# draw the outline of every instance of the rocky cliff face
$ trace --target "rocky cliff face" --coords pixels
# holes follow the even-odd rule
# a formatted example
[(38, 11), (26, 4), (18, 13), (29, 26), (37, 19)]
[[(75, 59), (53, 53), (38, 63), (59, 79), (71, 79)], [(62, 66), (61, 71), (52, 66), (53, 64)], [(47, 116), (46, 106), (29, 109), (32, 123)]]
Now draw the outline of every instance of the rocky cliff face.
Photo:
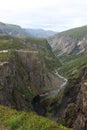
[(47, 88), (52, 89), (52, 88), (56, 88), (56, 87), (60, 86), (61, 82), (62, 82), (61, 79), (49, 72), (48, 68), (47, 68), (45, 63), (44, 62), (40, 57), (38, 51), (28, 51), (18, 50), (17, 52), (17, 56), (19, 57), (22, 64), (28, 74), (29, 78), (29, 80), (33, 85), (34, 86), (36, 87), (37, 94), (39, 94), (45, 91), (46, 90), (47, 92)]
[(81, 87), (77, 97), (77, 102), (76, 100), (77, 107), (76, 105), (77, 109), (77, 115), (76, 119), (74, 123), (74, 129), (77, 130), (77, 129), (80, 130), (86, 130), (87, 128), (87, 69), (86, 67), (83, 71), (81, 81)]
[[(37, 51), (18, 50), (17, 50), (14, 53), (13, 51), (11, 58), (7, 61), (9, 62), (3, 62), (3, 64), (0, 64), (0, 104), (8, 106), (14, 108), (24, 110), (28, 110), (32, 109), (32, 107), (31, 103), (34, 96), (45, 92), (51, 90), (49, 89), (53, 89), (57, 87), (61, 84), (60, 79), (58, 79), (58, 77), (49, 72), (43, 60), (42, 61)], [(55, 81), (55, 85), (54, 83)]]
[(59, 56), (65, 54), (77, 54), (82, 53), (86, 51), (87, 51), (87, 26), (79, 28), (69, 30), (55, 35), (55, 36), (49, 38), (48, 41), (51, 46), (53, 49), (53, 50), (57, 56)]
[(74, 129), (75, 130), (86, 130), (87, 128), (87, 68), (84, 68), (78, 79), (75, 79), (69, 80), (69, 82), (65, 89), (64, 94), (64, 98), (63, 96), (62, 102), (57, 108), (56, 113), (58, 114), (55, 114), (59, 117), (61, 118), (59, 119), (63, 119), (63, 120), (68, 127), (73, 127)]
[[(65, 77), (66, 75), (69, 79), (68, 78), (68, 83), (65, 88), (64, 93), (62, 100), (62, 102), (57, 106), (54, 102), (55, 107), (54, 114), (58, 119), (58, 121), (62, 121), (61, 120), (69, 127), (75, 128), (73, 129), (76, 130), (86, 130), (87, 128), (87, 67), (87, 63), (85, 62), (87, 58), (87, 57), (85, 58), (87, 51), (87, 26), (83, 27), (73, 29), (57, 34), (54, 36), (49, 38), (48, 41), (52, 48), (56, 56), (57, 56), (60, 58), (62, 65), (59, 70), (63, 75), (65, 71)], [(80, 76), (79, 74), (81, 70), (82, 69)], [(81, 58), (82, 54), (84, 56)], [(80, 64), (81, 62), (82, 64), (82, 65)], [(76, 72), (77, 74), (77, 75), (75, 74)], [(82, 68), (84, 68), (83, 70)]]
[[(0, 104), (8, 106), (12, 108), (20, 109), (23, 110), (27, 110), (31, 108), (30, 101), (31, 103), (31, 98), (32, 96), (28, 87), (27, 82), (28, 78), (27, 75), (23, 75), (25, 76), (22, 75), (26, 73), (23, 72), (25, 72), (22, 66), (20, 64), (20, 69), (16, 63), (15, 59), (11, 59), (8, 63), (9, 64), (3, 64), (3, 66), (0, 66)], [(21, 74), (22, 72), (23, 74)]]

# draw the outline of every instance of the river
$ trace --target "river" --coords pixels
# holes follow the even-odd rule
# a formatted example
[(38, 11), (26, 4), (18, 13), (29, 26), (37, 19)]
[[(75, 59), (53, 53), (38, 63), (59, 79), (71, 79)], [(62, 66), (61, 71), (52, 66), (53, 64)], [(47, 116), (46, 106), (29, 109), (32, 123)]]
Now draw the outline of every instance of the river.
[(61, 89), (66, 85), (68, 80), (64, 77), (59, 74), (57, 70), (56, 69), (54, 74), (56, 75), (64, 81), (60, 86), (61, 87), (56, 88), (58, 89), (48, 91), (48, 92), (41, 94), (40, 93), (40, 97), (49, 96), (47, 95), (57, 94), (60, 90)]

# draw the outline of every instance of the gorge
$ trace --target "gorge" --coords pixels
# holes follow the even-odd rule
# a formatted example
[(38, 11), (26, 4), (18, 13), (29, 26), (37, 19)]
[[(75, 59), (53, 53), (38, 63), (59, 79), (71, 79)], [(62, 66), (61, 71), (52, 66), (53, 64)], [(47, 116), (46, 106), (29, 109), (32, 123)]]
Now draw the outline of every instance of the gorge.
[[(12, 35), (8, 33), (7, 26), (4, 26), (4, 31), (0, 35), (0, 106), (0, 127), (5, 127), (9, 130), (41, 130), (71, 130), (71, 129), (78, 130), (87, 130), (87, 26), (74, 29), (69, 30), (55, 35), (46, 39), (42, 38), (34, 38), (26, 35), (21, 28), (17, 27), (12, 31)], [(14, 35), (14, 30), (18, 31)], [(5, 31), (8, 34), (4, 34)]]

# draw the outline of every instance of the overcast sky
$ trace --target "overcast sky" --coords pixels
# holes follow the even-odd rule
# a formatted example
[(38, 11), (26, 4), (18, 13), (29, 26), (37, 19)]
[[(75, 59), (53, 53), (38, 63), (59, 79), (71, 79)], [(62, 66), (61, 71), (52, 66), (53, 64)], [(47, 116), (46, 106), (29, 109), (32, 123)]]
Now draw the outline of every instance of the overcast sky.
[(0, 21), (3, 22), (8, 23), (17, 24), (25, 28), (40, 28), (48, 30), (61, 31), (76, 27), (83, 26), (83, 25), (87, 25), (87, 0), (0, 0)]

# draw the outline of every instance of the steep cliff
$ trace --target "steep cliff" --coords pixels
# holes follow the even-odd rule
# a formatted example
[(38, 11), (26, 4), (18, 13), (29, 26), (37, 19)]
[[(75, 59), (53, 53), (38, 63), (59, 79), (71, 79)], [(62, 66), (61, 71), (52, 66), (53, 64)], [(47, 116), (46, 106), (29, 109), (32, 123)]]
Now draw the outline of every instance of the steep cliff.
[(81, 83), (81, 87), (77, 97), (77, 102), (76, 100), (77, 107), (76, 105), (77, 111), (77, 115), (74, 125), (74, 129), (77, 130), (77, 129), (80, 130), (86, 130), (87, 128), (87, 68), (84, 68), (83, 72), (82, 73)]
[(55, 36), (49, 38), (48, 41), (52, 48), (55, 55), (59, 58), (62, 65), (60, 66), (58, 70), (60, 74), (61, 74), (68, 78), (68, 82), (64, 90), (62, 100), (59, 105), (57, 100), (57, 102), (54, 102), (54, 113), (56, 120), (58, 117), (58, 122), (61, 122), (65, 124), (66, 126), (74, 128), (74, 130), (86, 130), (87, 128), (87, 82), (86, 84), (87, 76), (87, 26), (82, 27), (65, 31), (55, 35)]
[[(0, 104), (8, 106), (14, 108), (28, 111), (32, 109), (32, 105), (31, 104), (33, 97), (37, 95), (56, 88), (59, 87), (62, 81), (55, 75), (52, 72), (54, 66), (52, 65), (58, 66), (57, 61), (57, 60), (53, 54), (50, 47), (45, 39), (41, 39), (25, 38), (18, 38), (6, 35), (0, 35), (0, 79)], [(49, 60), (53, 65), (48, 64)]]
[(61, 120), (65, 123), (65, 125), (69, 127), (73, 127), (74, 129), (75, 130), (86, 130), (87, 128), (87, 67), (85, 67), (80, 74), (78, 78), (69, 79), (68, 85), (66, 87), (64, 91), (64, 96), (63, 96), (61, 104), (57, 107), (55, 112), (58, 117), (58, 121)]
[(30, 104), (32, 96), (32, 94), (31, 94), (28, 82), (28, 78), (26, 72), (20, 62), (17, 62), (17, 58), (16, 60), (15, 57), (12, 57), (12, 58), (8, 60), (8, 63), (1, 65), (0, 66), (0, 104), (8, 106), (13, 108), (25, 110), (31, 109), (31, 104)]
[(85, 27), (81, 27), (69, 30), (59, 33), (52, 37), (49, 37), (48, 40), (49, 43), (53, 49), (54, 53), (58, 56), (65, 55), (69, 54), (67, 55), (74, 54), (79, 54), (85, 52), (87, 52), (87, 26), (83, 26)]

